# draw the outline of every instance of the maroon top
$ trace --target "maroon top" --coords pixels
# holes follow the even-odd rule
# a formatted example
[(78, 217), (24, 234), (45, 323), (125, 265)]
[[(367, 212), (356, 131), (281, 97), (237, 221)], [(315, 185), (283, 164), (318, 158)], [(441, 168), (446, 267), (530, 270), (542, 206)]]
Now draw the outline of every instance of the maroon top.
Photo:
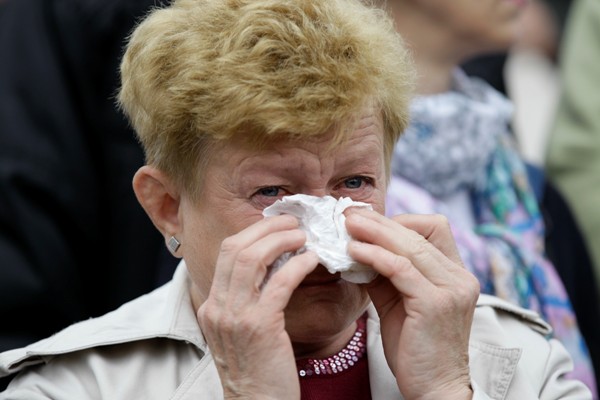
[(302, 400), (330, 400), (334, 399), (355, 400), (371, 400), (367, 358), (365, 354), (353, 367), (339, 373), (335, 374), (306, 377), (301, 377), (300, 382)]
[(366, 314), (357, 321), (357, 329), (353, 337), (343, 350), (332, 356), (324, 359), (301, 359), (296, 361), (300, 377), (301, 400), (329, 400), (334, 399), (357, 400), (371, 400), (368, 364), (368, 360), (366, 352)]

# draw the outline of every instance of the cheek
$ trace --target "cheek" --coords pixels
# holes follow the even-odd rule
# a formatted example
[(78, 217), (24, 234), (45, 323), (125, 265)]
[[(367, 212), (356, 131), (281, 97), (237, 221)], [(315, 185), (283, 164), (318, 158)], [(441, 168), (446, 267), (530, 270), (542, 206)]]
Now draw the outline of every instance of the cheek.
[[(193, 280), (201, 292), (202, 296), (206, 297), (209, 293), (213, 278), (215, 267), (220, 251), (223, 240), (239, 232), (256, 221), (262, 219), (262, 215), (253, 210), (245, 213), (240, 211), (244, 209), (236, 204), (229, 203), (203, 207), (185, 214), (183, 218), (184, 224), (182, 247), (183, 255)], [(236, 210), (241, 212), (234, 213), (230, 210)]]
[(184, 234), (182, 244), (183, 256), (193, 281), (200, 290), (200, 294), (204, 297), (208, 295), (212, 283), (214, 272), (214, 268), (219, 253), (222, 240), (227, 236), (227, 229), (226, 225), (223, 221), (219, 224), (213, 213), (199, 213), (193, 212), (183, 216)]

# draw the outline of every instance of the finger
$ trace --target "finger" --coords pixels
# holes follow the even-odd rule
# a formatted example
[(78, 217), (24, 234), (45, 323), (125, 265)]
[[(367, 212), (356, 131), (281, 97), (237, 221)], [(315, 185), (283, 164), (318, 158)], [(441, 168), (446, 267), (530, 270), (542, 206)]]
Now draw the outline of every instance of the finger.
[(372, 211), (361, 210), (348, 215), (346, 222), (348, 230), (354, 239), (378, 245), (391, 252), (408, 258), (428, 279), (438, 282), (443, 279), (447, 279), (450, 272), (459, 267), (439, 250), (418, 233), (384, 216)]
[[(436, 288), (408, 258), (402, 256), (389, 251), (377, 245), (355, 241), (350, 241), (348, 248), (350, 256), (359, 262), (370, 265), (381, 275), (388, 279), (392, 284), (403, 296), (416, 297), (425, 293), (429, 293)], [(385, 299), (379, 299), (376, 297), (371, 299), (380, 303), (384, 303)]]
[(307, 252), (293, 256), (281, 268), (277, 270), (265, 285), (262, 291), (259, 301), (261, 307), (266, 310), (274, 312), (283, 311), (287, 305), (294, 290), (297, 288), (307, 275), (311, 273), (319, 264), (319, 258), (316, 253), (308, 250)]
[(268, 268), (276, 259), (284, 253), (296, 251), (304, 245), (306, 241), (306, 235), (304, 231), (297, 229), (292, 230), (280, 231), (271, 233), (253, 243), (248, 247), (240, 251), (235, 259), (228, 288), (229, 298), (228, 302), (235, 307), (243, 307), (244, 305), (260, 295), (261, 287), (263, 285)]
[(454, 239), (448, 219), (444, 215), (438, 214), (432, 214), (428, 215), (420, 214), (403, 214), (388, 218), (378, 213), (363, 209), (355, 208), (349, 212), (361, 214), (366, 217), (375, 219), (391, 227), (390, 222), (394, 222), (399, 224), (404, 227), (417, 233), (429, 242), (443, 254), (457, 264), (462, 265), (462, 261)]
[[(381, 318), (392, 308), (403, 314), (410, 309), (414, 309), (414, 304), (420, 304), (419, 309), (442, 310), (453, 304), (458, 306), (450, 309), (473, 309), (479, 294), (479, 283), (475, 277), (464, 268), (448, 276), (451, 277), (438, 287), (426, 277), (406, 258), (390, 252), (376, 245), (354, 241), (349, 244), (349, 252), (352, 257), (363, 263), (371, 265), (379, 272), (379, 277), (367, 285), (369, 295)], [(393, 306), (399, 302), (411, 302), (413, 306), (398, 308)], [(398, 313), (401, 321), (404, 317)]]
[(392, 217), (394, 221), (420, 234), (437, 248), (445, 255), (457, 264), (462, 265), (462, 260), (454, 239), (448, 219), (444, 216), (439, 214), (432, 215), (402, 214)]
[(298, 228), (298, 222), (295, 217), (288, 215), (282, 215), (273, 217), (265, 218), (246, 228), (234, 235), (227, 238), (222, 242), (216, 264), (210, 295), (217, 299), (223, 299), (227, 294), (236, 258), (241, 250), (246, 248), (258, 240), (272, 233)]

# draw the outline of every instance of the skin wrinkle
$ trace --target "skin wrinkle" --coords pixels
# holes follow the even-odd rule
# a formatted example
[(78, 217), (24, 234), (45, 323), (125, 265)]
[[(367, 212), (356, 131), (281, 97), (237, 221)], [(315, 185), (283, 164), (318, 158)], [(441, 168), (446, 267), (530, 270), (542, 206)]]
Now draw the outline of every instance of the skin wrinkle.
[[(223, 156), (209, 166), (204, 193), (198, 202), (184, 202), (184, 214), (199, 225), (186, 232), (183, 239), (199, 237), (193, 232), (211, 232), (204, 238), (215, 243), (204, 248), (211, 248), (212, 255), (205, 254), (202, 258), (184, 253), (186, 260), (206, 260), (203, 266), (190, 265), (196, 283), (210, 278), (220, 245), (215, 237), (224, 237), (234, 233), (262, 218), (262, 206), (252, 200), (252, 194), (260, 187), (278, 185), (283, 181), (290, 192), (317, 195), (330, 194), (336, 196), (355, 193), (358, 201), (369, 201), (379, 212), (383, 212), (385, 191), (387, 179), (383, 161), (383, 130), (381, 120), (371, 110), (364, 112), (359, 125), (350, 138), (330, 152), (325, 145), (331, 132), (321, 137), (301, 141), (278, 141), (273, 149), (251, 150), (234, 141), (222, 150)], [(343, 284), (337, 291), (337, 297), (334, 302), (327, 293), (315, 293), (310, 300), (293, 295), (286, 309), (295, 310), (286, 321), (286, 327), (290, 322), (289, 333), (299, 354), (310, 354), (317, 350), (326, 352), (342, 345), (354, 332), (354, 322), (363, 311), (368, 301), (366, 289), (353, 285)], [(317, 317), (303, 320), (303, 329), (294, 328), (294, 315), (300, 310), (312, 304), (317, 305), (315, 312), (321, 307), (331, 321), (347, 321), (342, 329), (319, 326), (322, 320)], [(373, 185), (364, 183), (360, 189), (338, 188), (340, 180), (363, 174), (373, 179)], [(200, 287), (199, 293), (193, 295), (193, 303), (196, 308), (206, 299), (209, 289)], [(235, 210), (235, 220), (212, 219), (211, 216), (228, 215), (227, 210)], [(321, 265), (311, 274), (330, 274)], [(343, 310), (337, 310), (340, 297), (346, 299)], [(204, 207), (210, 208), (211, 212), (203, 212)], [(188, 246), (184, 246), (182, 251), (189, 252)]]
[[(220, 182), (226, 182), (227, 173), (214, 178), (212, 184), (221, 184), (225, 192), (243, 202), (247, 198), (257, 189), (252, 183), (256, 181), (265, 170), (272, 171), (272, 181), (267, 185), (278, 186), (283, 186), (292, 193), (309, 193), (320, 196), (327, 194), (324, 190), (318, 188), (327, 187), (327, 191), (332, 190), (331, 185), (337, 183), (334, 179), (331, 183), (325, 182), (334, 170), (344, 170), (343, 166), (348, 162), (345, 158), (332, 160), (319, 143), (307, 144), (307, 149), (294, 149), (289, 155), (278, 152), (277, 156), (273, 156), (269, 151), (264, 152), (231, 161), (240, 166), (231, 174), (232, 178), (227, 186)], [(353, 139), (346, 144), (351, 148), (354, 141), (362, 141), (361, 145), (355, 147), (359, 149), (355, 153), (366, 153), (370, 147), (382, 146), (381, 141), (373, 142), (372, 137), (365, 138)], [(310, 185), (300, 186), (293, 184), (306, 175), (311, 176)], [(366, 170), (373, 169), (369, 161), (362, 167), (353, 167), (357, 175), (362, 172), (362, 168)], [(363, 131), (359, 131), (363, 135), (369, 135), (375, 125), (370, 125)], [(277, 170), (272, 169), (274, 165), (278, 166)], [(255, 207), (261, 208), (259, 204)], [(239, 190), (240, 186), (244, 190)]]

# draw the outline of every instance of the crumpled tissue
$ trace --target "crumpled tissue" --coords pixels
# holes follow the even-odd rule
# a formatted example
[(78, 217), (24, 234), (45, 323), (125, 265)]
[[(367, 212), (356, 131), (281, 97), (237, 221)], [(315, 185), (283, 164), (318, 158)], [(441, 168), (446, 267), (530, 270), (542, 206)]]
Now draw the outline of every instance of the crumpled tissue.
[(361, 202), (354, 202), (351, 198), (343, 197), (337, 199), (331, 196), (319, 197), (299, 194), (284, 197), (262, 211), (265, 217), (286, 214), (291, 214), (299, 219), (299, 228), (306, 232), (307, 240), (304, 247), (293, 253), (289, 252), (285, 253), (274, 262), (272, 269), (276, 270), (294, 255), (310, 250), (317, 254), (321, 263), (331, 273), (341, 272), (341, 278), (354, 283), (368, 283), (377, 276), (377, 272), (370, 267), (356, 261), (350, 257), (347, 251), (347, 246), (351, 238), (346, 229), (343, 211), (349, 207), (364, 207), (372, 209), (372, 205)]

